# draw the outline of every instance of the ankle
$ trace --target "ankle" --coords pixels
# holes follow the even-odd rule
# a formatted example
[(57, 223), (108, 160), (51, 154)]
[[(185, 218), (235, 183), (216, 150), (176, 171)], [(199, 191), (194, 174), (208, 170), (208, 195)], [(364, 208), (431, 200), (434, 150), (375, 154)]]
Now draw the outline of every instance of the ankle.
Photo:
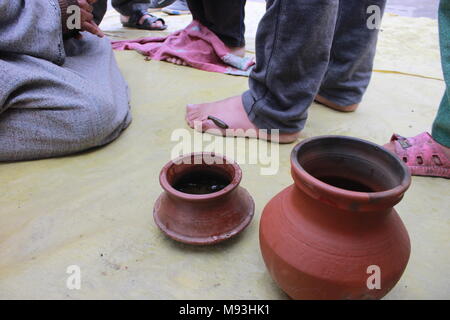
[[(299, 137), (300, 136), (300, 132), (295, 132), (297, 133), (280, 133), (278, 136), (278, 140), (277, 142), (282, 144), (286, 144), (295, 142)], [(269, 137), (269, 140), (273, 141), (273, 137)]]
[(335, 110), (342, 112), (353, 112), (358, 108), (359, 104), (355, 104), (343, 106), (335, 103), (317, 94), (315, 98), (315, 101), (328, 107)]
[(233, 47), (227, 46), (231, 53), (237, 56), (244, 57), (246, 53), (245, 46), (239, 47)]

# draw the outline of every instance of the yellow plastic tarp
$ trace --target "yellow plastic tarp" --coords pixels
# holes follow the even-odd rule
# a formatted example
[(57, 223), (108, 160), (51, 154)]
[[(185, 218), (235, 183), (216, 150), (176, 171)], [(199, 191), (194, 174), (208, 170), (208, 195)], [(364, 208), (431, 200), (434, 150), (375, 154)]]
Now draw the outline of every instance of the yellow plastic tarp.
[[(103, 148), (63, 158), (0, 165), (0, 299), (95, 299), (142, 299), (274, 299), (287, 298), (277, 287), (268, 274), (259, 251), (258, 226), (262, 208), (273, 196), (291, 183), (289, 157), (293, 145), (280, 145), (280, 169), (277, 175), (264, 176), (259, 173), (264, 164), (242, 164), (243, 174), (242, 184), (254, 197), (256, 204), (255, 217), (248, 229), (235, 239), (210, 247), (196, 247), (180, 244), (166, 238), (155, 226), (152, 216), (153, 204), (161, 192), (158, 180), (159, 171), (169, 159), (177, 141), (170, 141), (173, 131), (183, 129), (192, 133), (183, 120), (185, 104), (211, 101), (238, 94), (247, 89), (247, 78), (210, 73), (162, 62), (147, 61), (137, 52), (117, 52), (117, 60), (131, 88), (133, 123), (118, 140)], [(430, 129), (444, 89), (443, 81), (400, 74), (375, 72), (369, 89), (359, 109), (351, 114), (340, 113), (315, 104), (310, 109), (309, 120), (300, 138), (330, 134), (349, 135), (384, 144), (394, 131), (409, 136)], [(397, 208), (410, 234), (412, 245), (411, 259), (402, 278), (386, 299), (407, 299), (450, 298), (450, 214), (449, 182), (445, 179), (414, 177), (412, 186)], [(436, 20), (421, 18), (405, 18), (387, 14), (383, 23), (375, 69), (441, 78)], [(149, 33), (121, 28), (116, 13), (109, 13), (103, 26), (107, 33), (117, 38), (135, 38)], [(257, 21), (264, 11), (264, 5), (250, 2), (247, 12), (247, 27), (248, 49), (252, 50)], [(73, 265), (79, 266), (81, 273), (81, 290), (70, 290), (66, 285), (69, 275), (66, 268)], [(172, 31), (189, 23), (190, 16), (167, 18)], [(235, 157), (245, 155), (247, 148), (239, 146)]]

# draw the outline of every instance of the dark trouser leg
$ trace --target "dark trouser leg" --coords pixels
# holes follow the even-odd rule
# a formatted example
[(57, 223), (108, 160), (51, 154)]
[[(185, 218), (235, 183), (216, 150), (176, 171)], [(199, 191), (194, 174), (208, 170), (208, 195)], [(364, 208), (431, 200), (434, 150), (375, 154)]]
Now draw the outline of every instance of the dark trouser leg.
[(150, 0), (112, 0), (112, 4), (115, 10), (116, 10), (121, 14), (125, 16), (130, 16), (132, 15), (134, 11), (142, 10), (146, 10), (148, 9), (150, 4)]
[(256, 66), (249, 79), (250, 90), (243, 94), (243, 103), (251, 121), (258, 127), (262, 129), (279, 129), (283, 133), (291, 133), (300, 131), (304, 126), (307, 116), (307, 110), (318, 91), (328, 65), (339, 6), (339, 0), (268, 0), (267, 5), (267, 11), (259, 24), (256, 40)]
[(193, 19), (198, 21), (207, 27), (212, 31), (229, 47), (243, 47), (245, 44), (245, 27), (244, 23), (245, 11), (245, 6), (246, 0), (188, 0), (188, 5), (193, 17)]
[(103, 19), (104, 16), (107, 10), (107, 0), (97, 0), (97, 2), (93, 4), (93, 9), (94, 21), (95, 21), (97, 25), (99, 25)]
[[(138, 11), (147, 10), (150, 5), (150, 0), (112, 0), (112, 4), (115, 9), (121, 14), (125, 16), (131, 16), (134, 11)], [(97, 2), (93, 4), (93, 8), (94, 8), (93, 12), (95, 19), (94, 19), (97, 24), (100, 24), (107, 10), (107, 0), (97, 0)]]
[(324, 78), (320, 89), (319, 94), (329, 100), (341, 106), (345, 106), (360, 103), (369, 83), (372, 73), (373, 62), (375, 54), (378, 35), (378, 30), (374, 24), (372, 19), (377, 14), (380, 19), (385, 7), (386, 0), (340, 0), (338, 19), (331, 52), (330, 61), (327, 72)]
[(450, 147), (450, 2), (441, 0), (439, 11), (439, 22), (440, 40), (441, 58), (443, 71), (446, 84), (446, 90), (433, 125), (432, 134), (433, 138), (439, 143), (447, 147)]

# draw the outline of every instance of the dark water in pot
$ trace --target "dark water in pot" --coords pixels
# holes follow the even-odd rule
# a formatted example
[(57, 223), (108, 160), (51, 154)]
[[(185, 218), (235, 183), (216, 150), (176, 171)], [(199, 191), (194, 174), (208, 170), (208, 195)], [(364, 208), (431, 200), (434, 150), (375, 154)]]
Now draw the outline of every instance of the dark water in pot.
[(205, 171), (193, 171), (185, 174), (176, 180), (173, 186), (175, 189), (181, 192), (191, 194), (208, 194), (220, 191), (230, 184), (230, 180), (226, 177), (216, 172)]

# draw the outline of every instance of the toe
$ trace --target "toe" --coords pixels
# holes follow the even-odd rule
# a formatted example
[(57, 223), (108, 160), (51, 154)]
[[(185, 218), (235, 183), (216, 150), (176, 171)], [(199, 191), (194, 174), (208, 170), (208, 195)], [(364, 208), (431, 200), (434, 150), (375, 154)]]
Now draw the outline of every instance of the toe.
[(196, 119), (198, 119), (196, 115), (190, 114), (192, 113), (187, 112), (185, 118), (186, 121), (191, 128), (194, 128), (194, 121), (199, 121)]
[(196, 111), (192, 112), (187, 112), (186, 117), (186, 118), (190, 120), (194, 120), (198, 118), (199, 118), (199, 116), (198, 112), (194, 112)]
[(163, 26), (161, 21), (156, 21), (156, 22), (152, 24), (153, 29), (154, 28), (158, 28), (158, 29), (162, 27)]
[(187, 119), (189, 119), (191, 121), (206, 121), (208, 117), (199, 112), (194, 112), (192, 113), (187, 114)]
[(194, 121), (198, 121), (198, 118), (190, 115), (186, 115), (186, 117), (185, 118), (190, 127), (193, 128), (194, 126)]
[[(209, 134), (221, 136), (225, 136), (226, 135), (226, 131), (225, 130), (218, 127), (217, 126), (215, 123), (210, 120), (208, 120), (204, 119), (206, 120), (202, 122), (202, 132), (205, 132)], [(199, 131), (198, 128), (197, 131)]]
[(194, 124), (192, 120), (187, 117), (186, 116), (186, 121), (188, 125), (190, 128), (194, 128)]
[(207, 123), (211, 121), (203, 121), (199, 118), (195, 118), (195, 119), (189, 121), (189, 126), (199, 132), (203, 132), (206, 130), (211, 129), (211, 124)]
[(195, 121), (201, 117), (198, 116), (200, 116), (197, 108), (195, 108), (195, 105), (188, 104), (186, 107), (186, 113), (185, 118), (190, 127), (193, 128), (194, 126), (194, 121)]
[(199, 109), (199, 105), (195, 104), (188, 104), (186, 107), (188, 112), (190, 113), (197, 112)]
[(220, 129), (210, 120), (205, 120), (207, 121), (203, 121), (203, 131), (215, 129)]

